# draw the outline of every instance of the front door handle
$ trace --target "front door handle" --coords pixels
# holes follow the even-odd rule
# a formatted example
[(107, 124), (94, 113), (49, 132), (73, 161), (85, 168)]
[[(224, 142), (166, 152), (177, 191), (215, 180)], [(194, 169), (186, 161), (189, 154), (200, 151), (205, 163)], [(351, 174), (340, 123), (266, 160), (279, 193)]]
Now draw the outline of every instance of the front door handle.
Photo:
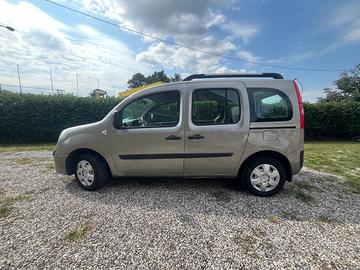
[(201, 139), (205, 138), (205, 137), (199, 134), (194, 134), (196, 135), (189, 136), (188, 139), (193, 140)]
[(181, 137), (175, 135), (171, 135), (165, 138), (167, 140), (181, 140)]

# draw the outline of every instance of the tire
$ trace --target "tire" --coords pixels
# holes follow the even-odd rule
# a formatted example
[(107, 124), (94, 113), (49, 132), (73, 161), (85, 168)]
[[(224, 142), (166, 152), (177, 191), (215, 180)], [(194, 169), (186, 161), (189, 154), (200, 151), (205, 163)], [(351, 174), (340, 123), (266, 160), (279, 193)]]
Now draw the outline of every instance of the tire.
[(109, 171), (104, 161), (93, 155), (88, 153), (80, 155), (76, 160), (75, 165), (75, 175), (77, 182), (79, 186), (86, 190), (93, 191), (98, 189), (102, 187), (107, 181), (109, 177)]
[(276, 159), (271, 157), (260, 157), (250, 162), (244, 169), (241, 173), (241, 181), (245, 188), (252, 194), (258, 196), (264, 197), (271, 196), (277, 193), (282, 190), (286, 181), (286, 172), (284, 167), (282, 163)]

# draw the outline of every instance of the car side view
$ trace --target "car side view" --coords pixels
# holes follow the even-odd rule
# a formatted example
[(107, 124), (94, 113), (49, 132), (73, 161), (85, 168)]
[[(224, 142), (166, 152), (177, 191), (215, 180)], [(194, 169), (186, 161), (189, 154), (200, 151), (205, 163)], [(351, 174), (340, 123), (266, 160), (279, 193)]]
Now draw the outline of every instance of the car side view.
[(304, 117), (302, 99), (296, 80), (285, 80), (279, 73), (263, 73), (261, 74), (218, 74), (214, 75), (194, 74), (177, 83), (164, 84), (142, 90), (128, 97), (119, 104), (99, 122), (65, 129), (60, 135), (54, 151), (55, 168), (58, 173), (70, 175), (74, 174), (79, 185), (86, 190), (95, 190), (104, 185), (109, 177), (135, 176), (148, 177), (200, 177), (235, 178), (243, 184), (250, 193), (260, 196), (269, 196), (279, 192), (287, 181), (291, 181), (293, 176), (302, 169), (304, 157)]

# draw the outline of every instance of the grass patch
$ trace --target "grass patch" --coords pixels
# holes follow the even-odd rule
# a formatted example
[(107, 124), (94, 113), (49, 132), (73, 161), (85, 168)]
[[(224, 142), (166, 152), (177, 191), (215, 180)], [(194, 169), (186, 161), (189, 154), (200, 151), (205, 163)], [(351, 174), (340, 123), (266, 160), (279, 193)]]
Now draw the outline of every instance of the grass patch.
[(253, 236), (249, 235), (243, 235), (238, 233), (234, 236), (233, 240), (236, 244), (242, 247), (247, 253), (252, 252), (255, 250), (256, 240)]
[(0, 144), (0, 153), (11, 152), (30, 151), (51, 151), (54, 149), (55, 145), (56, 144), (32, 144), (28, 145), (24, 144), (12, 145), (6, 145)]
[(27, 158), (19, 158), (15, 159), (15, 160), (18, 165), (31, 165), (34, 161), (33, 159)]
[(259, 227), (257, 227), (253, 229), (252, 230), (255, 236), (260, 237), (258, 238), (266, 236), (266, 232), (261, 228)]
[(305, 203), (311, 203), (315, 201), (314, 197), (313, 197), (310, 195), (300, 190), (296, 190), (295, 193), (295, 198)]
[(325, 142), (305, 142), (305, 166), (320, 171), (342, 176), (347, 180), (350, 185), (352, 191), (356, 193), (360, 193), (360, 142), (342, 141), (329, 141)]
[(12, 209), (13, 208), (8, 205), (6, 205), (0, 204), (0, 218), (4, 218), (8, 216), (9, 215), (10, 215)]
[(13, 204), (16, 202), (22, 201), (30, 199), (30, 196), (26, 195), (18, 195), (13, 197), (7, 196), (2, 192), (0, 194), (0, 218), (4, 218), (10, 215), (11, 212), (13, 208)]
[(71, 229), (67, 234), (66, 237), (66, 239), (73, 242), (76, 241), (83, 239), (92, 229), (92, 228), (93, 227), (88, 224), (83, 224), (79, 226)]
[(275, 216), (272, 216), (267, 219), (272, 223), (276, 224), (280, 222), (280, 219), (279, 218)]
[[(250, 232), (246, 233), (243, 231), (237, 231), (233, 237), (233, 241), (239, 246), (247, 253), (250, 254), (254, 254), (257, 258), (256, 251), (262, 246), (267, 248), (265, 249), (275, 249), (275, 247), (272, 243), (266, 236), (267, 236), (266, 231), (259, 227), (254, 227), (256, 228), (252, 228)], [(259, 244), (260, 246), (257, 245)]]
[(311, 191), (316, 189), (317, 190), (318, 188), (305, 181), (299, 181), (301, 182), (297, 182), (296, 186), (301, 189), (304, 189), (308, 191)]
[(299, 221), (301, 220), (296, 214), (296, 213), (288, 211), (282, 211), (282, 217), (286, 219), (295, 221)]
[(46, 168), (51, 171), (55, 170), (55, 165), (52, 163), (48, 163), (50, 164), (46, 164)]
[(47, 170), (52, 171), (55, 169), (55, 165), (54, 165), (53, 161), (51, 161), (50, 157), (46, 157), (42, 158), (18, 158), (14, 159), (17, 164), (20, 165), (29, 165), (36, 166), (45, 167)]

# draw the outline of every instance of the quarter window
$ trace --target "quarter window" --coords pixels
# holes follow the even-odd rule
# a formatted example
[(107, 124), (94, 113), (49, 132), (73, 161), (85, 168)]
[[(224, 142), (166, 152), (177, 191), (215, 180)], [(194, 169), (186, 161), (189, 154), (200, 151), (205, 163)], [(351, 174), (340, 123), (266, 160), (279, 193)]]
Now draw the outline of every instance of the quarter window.
[(213, 125), (230, 124), (237, 123), (240, 118), (240, 106), (239, 95), (237, 91), (233, 89), (202, 89), (200, 90), (194, 90), (192, 97), (192, 122), (196, 125)]
[(291, 119), (293, 114), (292, 109), (291, 103), (288, 97), (282, 91), (275, 89), (252, 88), (248, 88), (248, 94), (250, 103), (251, 117), (251, 122), (260, 122), (283, 121), (287, 121)]
[(121, 122), (123, 128), (135, 128), (166, 127), (170, 127), (175, 126), (179, 123), (180, 107), (180, 93), (176, 91), (171, 91), (162, 93), (149, 95), (138, 99), (134, 101), (125, 107), (122, 111), (122, 117)]

